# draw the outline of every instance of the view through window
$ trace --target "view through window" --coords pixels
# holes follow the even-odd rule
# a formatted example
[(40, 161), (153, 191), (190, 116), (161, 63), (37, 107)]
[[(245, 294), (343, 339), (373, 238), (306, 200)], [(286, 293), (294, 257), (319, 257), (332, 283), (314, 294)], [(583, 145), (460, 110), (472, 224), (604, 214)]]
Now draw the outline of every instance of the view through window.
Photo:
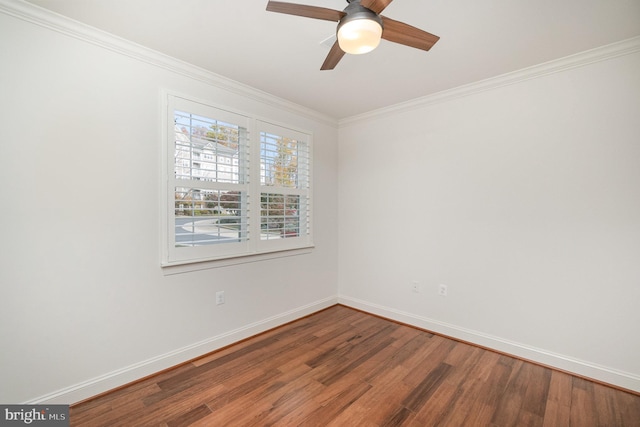
[(166, 248), (163, 262), (168, 265), (294, 249), (311, 246), (311, 147), (309, 134), (183, 98), (170, 95), (168, 104), (167, 173), (166, 193), (168, 198)]

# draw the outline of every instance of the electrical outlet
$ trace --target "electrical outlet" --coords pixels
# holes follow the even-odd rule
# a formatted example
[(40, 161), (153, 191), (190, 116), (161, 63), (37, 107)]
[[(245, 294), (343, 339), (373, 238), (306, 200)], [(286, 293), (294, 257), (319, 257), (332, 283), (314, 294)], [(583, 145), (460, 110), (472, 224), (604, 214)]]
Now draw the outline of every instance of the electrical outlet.
[(220, 291), (216, 292), (216, 303), (217, 305), (221, 305), (225, 303), (225, 292), (223, 291)]
[(420, 291), (420, 286), (418, 281), (412, 281), (411, 286), (411, 288), (412, 292), (417, 293), (421, 292)]
[(440, 284), (438, 287), (438, 294), (441, 296), (445, 296), (445, 298), (448, 294), (448, 289), (447, 285), (443, 284)]

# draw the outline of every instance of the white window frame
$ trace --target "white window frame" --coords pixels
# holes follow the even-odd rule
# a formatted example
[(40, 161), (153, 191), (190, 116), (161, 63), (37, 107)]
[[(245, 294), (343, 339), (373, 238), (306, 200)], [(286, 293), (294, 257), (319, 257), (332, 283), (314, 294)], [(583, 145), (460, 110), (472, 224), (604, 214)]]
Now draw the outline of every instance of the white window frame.
[[(290, 255), (297, 255), (300, 250), (307, 250), (313, 247), (312, 196), (313, 160), (312, 133), (257, 116), (241, 112), (203, 100), (166, 91), (163, 95), (162, 174), (162, 205), (161, 209), (162, 237), (161, 263), (163, 267), (200, 265), (217, 266)], [(246, 192), (248, 210), (248, 240), (240, 242), (223, 243), (191, 247), (177, 247), (175, 243), (175, 188), (183, 182), (175, 178), (175, 136), (174, 111), (182, 111), (236, 124), (246, 127), (249, 140), (249, 165), (248, 180), (241, 190)], [(301, 144), (305, 144), (308, 152), (309, 186), (303, 191), (296, 189), (287, 190), (287, 194), (299, 194), (307, 200), (308, 211), (304, 220), (308, 227), (296, 237), (271, 240), (260, 239), (261, 192), (264, 188), (261, 183), (260, 131), (275, 132), (283, 136), (296, 139)], [(219, 185), (202, 183), (211, 188), (225, 188)]]
[[(284, 249), (311, 244), (311, 226), (312, 208), (311, 183), (312, 169), (310, 135), (284, 126), (261, 120), (258, 120), (256, 124), (256, 136), (259, 140), (262, 132), (292, 139), (298, 143), (306, 153), (308, 173), (304, 176), (308, 184), (301, 187), (291, 188), (293, 187), (268, 186), (259, 181), (258, 193), (261, 199), (263, 193), (271, 193), (280, 194), (286, 196), (297, 196), (304, 200), (304, 204), (307, 209), (303, 212), (299, 212), (300, 217), (299, 230), (303, 231), (296, 237), (289, 237), (281, 239), (271, 240), (260, 239), (259, 246), (262, 248), (271, 248)], [(258, 148), (260, 148), (260, 141), (258, 141)], [(305, 231), (309, 228), (308, 235)]]

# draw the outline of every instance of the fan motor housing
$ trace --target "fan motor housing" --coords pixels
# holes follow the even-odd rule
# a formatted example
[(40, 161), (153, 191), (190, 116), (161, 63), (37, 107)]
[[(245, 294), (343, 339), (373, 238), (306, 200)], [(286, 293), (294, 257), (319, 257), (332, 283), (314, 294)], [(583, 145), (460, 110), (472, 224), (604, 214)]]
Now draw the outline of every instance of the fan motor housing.
[(360, 4), (360, 0), (346, 0), (349, 4), (344, 10), (345, 16), (339, 21), (338, 26), (338, 31), (342, 25), (353, 20), (362, 19), (367, 19), (372, 20), (378, 23), (382, 29), (384, 29), (383, 22), (379, 15), (369, 9), (365, 7)]

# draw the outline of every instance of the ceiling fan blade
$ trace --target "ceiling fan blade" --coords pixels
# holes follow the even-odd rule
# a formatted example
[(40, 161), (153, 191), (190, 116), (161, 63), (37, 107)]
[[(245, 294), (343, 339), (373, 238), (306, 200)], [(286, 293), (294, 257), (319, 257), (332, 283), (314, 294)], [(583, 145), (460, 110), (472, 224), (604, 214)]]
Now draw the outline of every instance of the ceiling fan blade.
[(420, 49), (427, 51), (440, 39), (440, 37), (404, 23), (382, 16), (383, 28), (382, 38), (389, 41)]
[(331, 70), (335, 68), (335, 67), (345, 54), (340, 47), (338, 42), (336, 41), (332, 47), (324, 62), (321, 67), (321, 70)]
[(269, 1), (266, 10), (268, 11), (293, 15), (311, 18), (337, 22), (346, 14), (342, 11), (320, 7), (283, 2), (275, 1)]
[(394, 0), (361, 0), (360, 5), (361, 3), (361, 6), (365, 7), (371, 10), (377, 14), (379, 14)]

